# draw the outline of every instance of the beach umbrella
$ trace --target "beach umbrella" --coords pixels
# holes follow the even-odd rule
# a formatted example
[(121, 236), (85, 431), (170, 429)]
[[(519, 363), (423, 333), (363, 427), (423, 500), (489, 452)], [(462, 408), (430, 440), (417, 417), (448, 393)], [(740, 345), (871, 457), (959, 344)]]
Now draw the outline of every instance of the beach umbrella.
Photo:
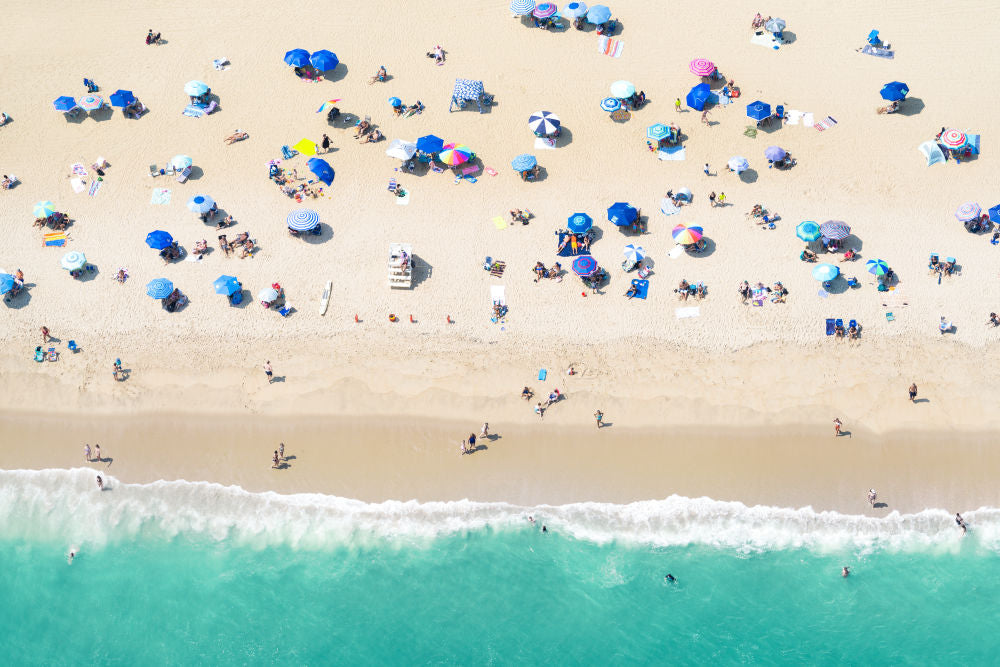
[(294, 49), (287, 52), (284, 57), (284, 61), (288, 66), (301, 67), (309, 64), (309, 52), (304, 49)]
[(786, 21), (783, 19), (775, 17), (767, 21), (765, 25), (766, 30), (773, 33), (777, 32), (781, 32), (785, 29), (786, 25)]
[(242, 288), (237, 278), (233, 276), (222, 275), (213, 282), (213, 286), (216, 293), (229, 296), (241, 290)]
[(866, 261), (866, 268), (868, 272), (878, 276), (884, 275), (888, 272), (889, 268), (888, 264), (884, 260), (878, 259), (874, 259)]
[(169, 247), (173, 242), (172, 236), (167, 232), (160, 230), (155, 230), (147, 235), (146, 240), (147, 245), (151, 248), (159, 250)]
[(331, 165), (322, 159), (313, 157), (308, 160), (307, 166), (314, 175), (328, 186), (331, 186), (335, 173)]
[(702, 77), (711, 75), (715, 71), (715, 66), (713, 62), (706, 59), (701, 58), (692, 60), (689, 64), (689, 71), (694, 74)]
[(533, 132), (545, 135), (555, 133), (560, 128), (561, 122), (559, 118), (556, 114), (546, 111), (538, 111), (531, 115), (528, 120), (529, 127)]
[(76, 100), (72, 97), (68, 96), (61, 96), (54, 101), (53, 103), (56, 110), (65, 112), (71, 110), (77, 106)]
[(598, 262), (590, 255), (581, 255), (576, 257), (572, 264), (572, 270), (579, 276), (583, 277), (591, 275), (598, 269)]
[(850, 236), (850, 227), (843, 222), (830, 220), (820, 225), (819, 229), (823, 237), (833, 240), (841, 240)]
[(955, 216), (959, 221), (966, 222), (974, 220), (979, 218), (981, 213), (981, 207), (975, 202), (965, 202), (956, 211)]
[(296, 209), (289, 213), (285, 220), (288, 228), (295, 231), (310, 231), (320, 224), (320, 217), (318, 213), (309, 209)]
[(86, 265), (87, 261), (84, 253), (77, 251), (70, 251), (63, 256), (61, 260), (61, 267), (69, 271), (74, 271), (82, 269)]
[(279, 294), (278, 290), (272, 287), (262, 289), (257, 296), (259, 301), (263, 302), (270, 303), (274, 301), (278, 298)]
[(397, 108), (403, 105), (401, 98), (396, 97), (389, 97), (388, 102), (392, 107)]
[(638, 216), (638, 212), (636, 208), (625, 202), (617, 202), (607, 209), (607, 214), (608, 220), (617, 226), (625, 226), (634, 222)]
[(193, 161), (191, 157), (183, 154), (178, 154), (173, 157), (170, 163), (176, 170), (180, 171), (193, 165)]
[(567, 226), (570, 232), (577, 234), (585, 233), (591, 229), (592, 225), (592, 220), (590, 216), (585, 213), (575, 213), (569, 216)]
[(832, 264), (827, 263), (817, 264), (812, 271), (813, 278), (819, 281), (824, 282), (830, 281), (834, 279), (839, 275), (840, 271), (838, 267)]
[(709, 84), (705, 83), (700, 83), (692, 88), (685, 97), (686, 104), (690, 107), (698, 111), (703, 111), (706, 103), (709, 99), (712, 93)]
[(804, 221), (796, 227), (796, 234), (799, 239), (808, 242), (816, 241), (822, 236), (819, 225), (813, 221)]
[(339, 64), (339, 60), (336, 54), (324, 49), (312, 53), (310, 57), (310, 62), (317, 70), (325, 72), (336, 69)]
[(515, 157), (512, 161), (511, 165), (514, 170), (518, 172), (524, 172), (533, 169), (537, 164), (537, 160), (534, 155), (526, 154), (522, 154)]
[(889, 101), (899, 101), (905, 98), (909, 91), (908, 86), (904, 83), (896, 81), (884, 85), (881, 89), (880, 94), (883, 99)]
[(190, 198), (187, 204), (187, 208), (191, 211), (200, 214), (207, 213), (216, 204), (210, 196), (198, 194)]
[(14, 276), (6, 273), (0, 273), (0, 294), (5, 294), (11, 290), (14, 286), (16, 282)]
[(135, 98), (132, 92), (127, 90), (119, 89), (109, 97), (111, 105), (115, 107), (125, 107), (135, 101)]
[(445, 165), (454, 166), (461, 164), (467, 161), (471, 158), (472, 152), (470, 148), (462, 144), (448, 143), (436, 158)]
[(673, 227), (672, 234), (673, 239), (678, 243), (684, 245), (688, 245), (693, 244), (702, 239), (703, 235), (703, 228), (698, 226), (689, 226), (682, 224)]
[(739, 156), (733, 156), (727, 163), (729, 168), (739, 174), (749, 168), (749, 164), (746, 158)]
[(635, 86), (630, 81), (620, 80), (611, 84), (610, 89), (611, 95), (619, 99), (623, 99), (631, 97), (635, 92)]
[(771, 146), (765, 149), (765, 156), (768, 160), (775, 161), (779, 161), (785, 158), (786, 154), (785, 150), (777, 146)]
[(995, 223), (1000, 224), (1000, 204), (989, 209), (988, 213), (989, 217), (989, 220)]
[(558, 8), (555, 4), (548, 2), (537, 4), (531, 15), (537, 18), (546, 18), (555, 14)]
[(197, 97), (207, 93), (210, 89), (208, 85), (198, 80), (193, 80), (186, 83), (184, 87), (184, 91), (188, 96)]
[(760, 121), (771, 116), (771, 109), (770, 105), (761, 101), (756, 101), (747, 105), (746, 112), (746, 116), (756, 121)]
[(416, 145), (417, 150), (426, 153), (436, 153), (442, 150), (444, 146), (444, 140), (432, 134), (431, 134), (418, 138)]
[(148, 283), (146, 287), (146, 294), (155, 299), (162, 299), (167, 297), (173, 292), (174, 288), (173, 283), (165, 278), (155, 278)]
[(317, 147), (316, 143), (304, 138), (292, 146), (292, 148), (302, 154), (311, 156), (317, 154)]
[(534, 0), (511, 0), (510, 6), (510, 10), (514, 15), (523, 16), (530, 14), (536, 6)]
[(612, 112), (618, 110), (621, 105), (621, 101), (614, 97), (607, 97), (602, 100), (600, 104), (601, 109), (608, 112)]
[(316, 113), (321, 113), (327, 111), (332, 108), (338, 102), (343, 98), (336, 98), (334, 99), (328, 100), (322, 103), (320, 107), (318, 108)]
[(394, 139), (390, 144), (387, 150), (385, 151), (388, 156), (402, 160), (409, 160), (416, 153), (417, 147), (416, 143), (398, 139)]
[(78, 106), (85, 110), (90, 111), (100, 109), (104, 104), (103, 100), (99, 95), (89, 94), (79, 99)]
[(611, 12), (608, 7), (601, 5), (596, 5), (587, 10), (586, 18), (589, 23), (596, 24), (601, 24), (609, 20), (611, 16)]
[(50, 201), (38, 201), (32, 208), (33, 215), (37, 218), (45, 218), (51, 215), (55, 212), (55, 205)]
[(646, 134), (647, 138), (658, 141), (670, 135), (670, 127), (662, 123), (657, 123), (648, 127)]
[(564, 6), (561, 14), (564, 18), (571, 19), (579, 18), (586, 15), (587, 11), (587, 4), (580, 2), (571, 2)]
[(965, 145), (967, 141), (967, 137), (965, 133), (955, 129), (948, 129), (940, 136), (940, 143), (950, 149), (958, 149)]
[(634, 244), (629, 244), (624, 247), (624, 256), (627, 261), (636, 262), (643, 260), (645, 258), (646, 254), (643, 248), (632, 245)]

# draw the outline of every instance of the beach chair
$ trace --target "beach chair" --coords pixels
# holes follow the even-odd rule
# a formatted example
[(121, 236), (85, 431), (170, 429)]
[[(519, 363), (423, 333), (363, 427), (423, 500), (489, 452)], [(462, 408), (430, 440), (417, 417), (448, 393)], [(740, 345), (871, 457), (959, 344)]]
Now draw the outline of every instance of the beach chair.
[(640, 279), (645, 279), (650, 275), (651, 271), (648, 267), (640, 263), (637, 273)]
[(87, 93), (91, 93), (98, 92), (99, 88), (96, 83), (84, 77), (83, 82), (87, 89)]
[(827, 336), (832, 336), (835, 332), (835, 320), (829, 318), (825, 320), (825, 331)]
[(391, 178), (388, 183), (387, 190), (395, 194), (399, 186), (395, 178)]
[(159, 175), (159, 169), (156, 164), (153, 164), (149, 165), (149, 174), (151, 177), (155, 177)]
[(176, 180), (177, 182), (182, 183), (186, 182), (191, 173), (192, 168), (189, 166), (177, 173)]
[(231, 305), (236, 306), (241, 304), (243, 299), (243, 295), (242, 290), (238, 290), (240, 291), (235, 292), (229, 296), (229, 301)]
[(204, 110), (206, 115), (209, 115), (216, 111), (218, 107), (217, 101), (213, 100)]
[(54, 362), (58, 360), (58, 354), (54, 347), (49, 347), (47, 354), (47, 361)]
[(67, 344), (68, 349), (75, 354), (76, 353), (78, 352), (79, 348), (75, 340), (69, 340)]
[(444, 169), (441, 167), (437, 165), (432, 165), (431, 170), (435, 173), (443, 173)]
[(288, 145), (283, 145), (281, 148), (283, 158), (287, 160), (292, 158), (297, 152), (291, 149), (290, 149)]
[(168, 162), (165, 166), (161, 172), (166, 175), (172, 175), (175, 173), (175, 169), (172, 163)]
[(856, 328), (857, 326), (857, 322), (855, 319), (851, 319), (848, 324), (848, 328)]
[(44, 352), (41, 346), (35, 347), (34, 356), (34, 360), (37, 362), (44, 362), (45, 358)]
[(293, 309), (291, 305), (286, 302), (284, 306), (278, 310), (279, 314), (283, 317), (287, 317)]

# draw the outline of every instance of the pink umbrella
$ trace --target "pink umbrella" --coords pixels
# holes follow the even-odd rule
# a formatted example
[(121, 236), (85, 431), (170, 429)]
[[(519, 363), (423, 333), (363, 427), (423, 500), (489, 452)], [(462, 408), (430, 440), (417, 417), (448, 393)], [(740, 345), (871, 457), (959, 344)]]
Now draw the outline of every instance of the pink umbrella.
[(955, 214), (956, 218), (960, 221), (965, 222), (971, 221), (979, 218), (981, 213), (981, 207), (975, 202), (965, 202), (957, 210)]
[(532, 15), (537, 18), (546, 18), (554, 15), (557, 11), (557, 7), (555, 4), (548, 2), (544, 2), (537, 5), (535, 9), (533, 10)]
[(949, 129), (942, 134), (940, 138), (941, 143), (948, 148), (953, 149), (959, 148), (965, 145), (967, 141), (967, 137), (965, 133), (955, 129)]
[(715, 66), (712, 61), (702, 58), (691, 60), (689, 67), (690, 72), (698, 76), (704, 77), (705, 76), (709, 76), (715, 71)]

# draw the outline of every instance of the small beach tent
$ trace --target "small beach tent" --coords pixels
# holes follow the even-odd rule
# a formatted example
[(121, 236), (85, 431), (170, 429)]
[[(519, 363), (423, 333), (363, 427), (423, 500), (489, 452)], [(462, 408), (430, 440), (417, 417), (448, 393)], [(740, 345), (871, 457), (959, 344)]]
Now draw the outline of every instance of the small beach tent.
[(935, 141), (926, 141), (918, 146), (918, 150), (924, 155), (928, 166), (941, 162), (945, 162), (945, 157), (942, 151)]
[(693, 87), (686, 96), (686, 100), (687, 106), (698, 111), (703, 111), (706, 103), (709, 99), (711, 92), (710, 85), (704, 82)]
[(456, 79), (451, 102), (449, 106), (449, 113), (456, 108), (464, 108), (466, 102), (470, 101), (474, 101), (478, 106), (480, 113), (483, 113), (483, 97), (485, 93), (484, 85), (482, 81), (478, 81), (466, 79)]
[(398, 139), (394, 139), (390, 144), (385, 155), (405, 161), (413, 157), (417, 150), (417, 145), (416, 143)]
[(310, 170), (320, 181), (324, 182), (327, 186), (331, 186), (335, 175), (334, 170), (331, 165), (322, 159), (313, 157), (306, 164)]
[(881, 45), (881, 40), (879, 36), (879, 30), (873, 28), (870, 32), (867, 38), (868, 44), (876, 47)]

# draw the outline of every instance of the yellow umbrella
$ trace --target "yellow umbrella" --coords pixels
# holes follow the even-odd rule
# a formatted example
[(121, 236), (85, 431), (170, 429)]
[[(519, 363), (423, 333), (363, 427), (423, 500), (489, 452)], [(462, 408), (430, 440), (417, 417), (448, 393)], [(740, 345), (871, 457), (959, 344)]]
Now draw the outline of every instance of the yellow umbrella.
[(317, 154), (317, 145), (313, 142), (307, 139), (302, 139), (291, 147), (300, 153), (311, 156)]

